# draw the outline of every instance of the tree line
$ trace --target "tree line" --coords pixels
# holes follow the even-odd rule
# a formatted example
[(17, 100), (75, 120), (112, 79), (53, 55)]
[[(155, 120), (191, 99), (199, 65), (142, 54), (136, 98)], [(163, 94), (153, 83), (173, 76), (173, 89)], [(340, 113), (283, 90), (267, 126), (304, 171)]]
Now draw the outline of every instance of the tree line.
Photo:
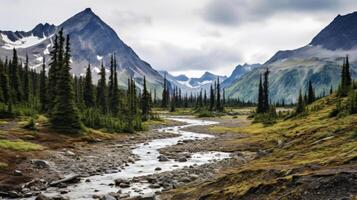
[(118, 84), (117, 65), (115, 55), (111, 55), (110, 64), (109, 81), (106, 80), (106, 69), (102, 62), (99, 75), (100, 77), (97, 84), (93, 84), (91, 69), (91, 65), (88, 65), (85, 76), (72, 76), (71, 71), (71, 56), (70, 39), (69, 34), (65, 36), (62, 29), (55, 35), (50, 54), (50, 60), (47, 68), (44, 58), (40, 74), (29, 67), (28, 55), (24, 64), (19, 60), (16, 49), (13, 49), (13, 56), (9, 61), (6, 57), (5, 62), (0, 60), (0, 112), (3, 117), (7, 117), (17, 115), (34, 115), (40, 113), (45, 114), (49, 119), (49, 124), (52, 129), (65, 132), (79, 132), (87, 127), (91, 128), (104, 129), (117, 132), (126, 131), (131, 132), (142, 129), (142, 121), (148, 120), (152, 117), (151, 110), (152, 105), (151, 96), (147, 89), (145, 76), (143, 79), (143, 90), (138, 89), (133, 78), (128, 79), (128, 90), (120, 89)]

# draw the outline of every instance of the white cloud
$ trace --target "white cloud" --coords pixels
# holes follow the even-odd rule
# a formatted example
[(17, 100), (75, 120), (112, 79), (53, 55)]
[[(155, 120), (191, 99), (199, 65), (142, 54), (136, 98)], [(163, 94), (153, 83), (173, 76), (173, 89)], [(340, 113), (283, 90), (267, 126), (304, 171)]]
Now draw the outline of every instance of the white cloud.
[(52, 0), (0, 0), (0, 17), (2, 21), (1, 30), (29, 30), (42, 21), (58, 25), (68, 18), (90, 6), (94, 12), (116, 31), (121, 39), (134, 49), (138, 55), (157, 69), (166, 69), (175, 74), (182, 73), (189, 75), (198, 76), (207, 70), (220, 74), (230, 74), (235, 65), (246, 62), (252, 63), (264, 62), (280, 49), (293, 49), (309, 43), (312, 38), (338, 14), (345, 14), (357, 9), (357, 2), (348, 0), (206, 0), (174, 0), (170, 1), (164, 0), (147, 1), (141, 0), (107, 0), (103, 1), (95, 0), (64, 0), (60, 1)]

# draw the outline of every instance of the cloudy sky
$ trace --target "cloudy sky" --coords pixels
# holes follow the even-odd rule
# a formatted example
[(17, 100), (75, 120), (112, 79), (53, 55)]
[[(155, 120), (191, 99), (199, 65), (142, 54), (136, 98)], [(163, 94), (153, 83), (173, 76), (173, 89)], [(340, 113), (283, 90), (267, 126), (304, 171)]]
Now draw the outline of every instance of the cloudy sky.
[(308, 44), (314, 36), (338, 14), (346, 14), (357, 10), (357, 1), (353, 0), (129, 0), (0, 0), (0, 30), (30, 30), (40, 22), (48, 22), (57, 25), (73, 15), (89, 7), (118, 33), (120, 38), (133, 48), (142, 59), (150, 63), (155, 69), (168, 71), (174, 74), (185, 74), (191, 76), (199, 76), (206, 71), (228, 76), (237, 64), (264, 62), (272, 56), (278, 50), (294, 49)]

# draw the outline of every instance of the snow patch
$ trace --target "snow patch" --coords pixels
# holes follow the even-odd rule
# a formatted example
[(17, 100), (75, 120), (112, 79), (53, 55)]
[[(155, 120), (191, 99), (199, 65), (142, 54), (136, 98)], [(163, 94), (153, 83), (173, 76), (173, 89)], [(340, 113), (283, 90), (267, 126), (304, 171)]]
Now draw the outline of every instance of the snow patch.
[(27, 37), (24, 37), (15, 41), (11, 41), (5, 34), (1, 34), (1, 36), (3, 40), (5, 43), (3, 47), (3, 48), (11, 50), (11, 49), (16, 48), (27, 48), (33, 46), (42, 42), (47, 39), (46, 37), (42, 38), (38, 38), (38, 37), (32, 35)]
[(98, 55), (96, 56), (98, 61), (101, 61), (103, 58), (103, 56), (100, 56)]

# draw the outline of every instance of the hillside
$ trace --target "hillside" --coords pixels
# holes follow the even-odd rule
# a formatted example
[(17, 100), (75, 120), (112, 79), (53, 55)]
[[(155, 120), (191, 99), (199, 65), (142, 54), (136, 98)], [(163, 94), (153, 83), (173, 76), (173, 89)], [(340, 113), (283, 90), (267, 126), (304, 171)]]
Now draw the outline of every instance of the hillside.
[(338, 85), (339, 81), (338, 75), (342, 64), (342, 58), (348, 55), (350, 56), (352, 77), (357, 79), (357, 58), (355, 55), (357, 43), (355, 37), (357, 34), (357, 29), (354, 28), (357, 21), (357, 12), (337, 17), (318, 34), (314, 38), (311, 43), (303, 47), (292, 50), (279, 51), (266, 62), (261, 67), (250, 72), (235, 81), (225, 89), (228, 97), (239, 97), (240, 99), (256, 101), (257, 97), (257, 88), (259, 80), (259, 75), (268, 67), (270, 71), (271, 101), (277, 102), (283, 99), (287, 102), (295, 102), (300, 89), (306, 89), (308, 81), (311, 80), (316, 89), (316, 93), (320, 95), (328, 91), (331, 86), (336, 89)]
[(49, 63), (49, 54), (54, 38), (55, 33), (63, 27), (64, 33), (71, 35), (72, 63), (72, 74), (81, 75), (85, 74), (86, 67), (90, 64), (92, 65), (92, 71), (94, 79), (94, 84), (97, 81), (101, 63), (102, 61), (108, 69), (107, 74), (109, 71), (110, 55), (115, 54), (118, 66), (118, 70), (119, 84), (123, 86), (127, 84), (127, 77), (133, 77), (140, 86), (144, 75), (152, 88), (161, 88), (163, 85), (163, 77), (154, 69), (148, 63), (144, 61), (135, 53), (133, 49), (120, 39), (117, 33), (89, 8), (88, 8), (71, 17), (59, 25), (39, 24), (32, 30), (27, 32), (23, 31), (0, 31), (0, 58), (11, 57), (13, 48), (17, 48), (20, 59), (24, 59), (26, 54), (29, 54), (30, 66), (39, 70), (42, 64), (43, 56)]
[(173, 192), (164, 194), (173, 199), (301, 199), (339, 199), (344, 198), (353, 199), (357, 197), (357, 123), (357, 114), (336, 118), (330, 118), (329, 114), (336, 104), (337, 98), (330, 96), (319, 100), (308, 107), (310, 111), (307, 115), (280, 121), (270, 127), (258, 123), (240, 127), (215, 126), (210, 129), (214, 132), (222, 132), (234, 134), (242, 134), (246, 136), (227, 142), (225, 147), (233, 151), (250, 152), (257, 152), (256, 158), (244, 164), (225, 169), (214, 180), (201, 184), (193, 184), (177, 189)]

